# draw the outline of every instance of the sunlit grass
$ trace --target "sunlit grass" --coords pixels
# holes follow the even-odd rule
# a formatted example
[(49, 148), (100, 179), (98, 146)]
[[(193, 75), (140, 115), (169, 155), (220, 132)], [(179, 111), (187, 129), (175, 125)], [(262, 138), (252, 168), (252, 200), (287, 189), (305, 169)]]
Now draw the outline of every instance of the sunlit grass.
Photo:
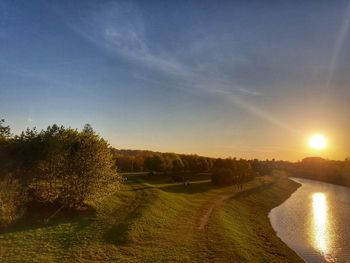
[[(184, 186), (179, 183), (172, 183), (170, 177), (149, 179), (142, 177), (131, 177), (125, 183), (120, 190), (101, 202), (97, 208), (96, 214), (68, 219), (58, 219), (46, 225), (27, 224), (14, 230), (0, 235), (0, 257), (7, 262), (94, 262), (108, 261), (129, 262), (163, 262), (167, 261), (196, 262), (208, 262), (215, 258), (223, 260), (229, 258), (233, 258), (245, 260), (251, 259), (250, 249), (257, 249), (254, 255), (270, 259), (279, 259), (279, 255), (266, 253), (263, 250), (270, 245), (267, 241), (271, 242), (287, 254), (291, 252), (274, 236), (267, 217), (267, 212), (273, 206), (282, 201), (296, 187), (289, 181), (290, 186), (274, 182), (275, 178), (261, 180), (257, 179), (243, 187), (253, 189), (240, 197), (234, 198), (221, 208), (214, 209), (207, 226), (202, 230), (198, 229), (199, 220), (208, 206), (221, 195), (239, 191), (233, 186), (221, 188), (213, 187), (207, 175), (194, 177), (195, 178), (189, 186)], [(260, 236), (258, 231), (263, 230), (261, 234), (268, 237)], [(263, 188), (258, 188), (263, 184)]]

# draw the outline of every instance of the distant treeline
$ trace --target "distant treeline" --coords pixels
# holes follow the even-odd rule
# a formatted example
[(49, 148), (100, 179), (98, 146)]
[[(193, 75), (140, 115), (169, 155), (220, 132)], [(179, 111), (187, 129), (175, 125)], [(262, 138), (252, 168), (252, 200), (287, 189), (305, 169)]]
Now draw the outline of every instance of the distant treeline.
[(318, 157), (310, 157), (308, 158), (304, 158), (302, 161), (294, 163), (284, 162), (284, 168), (293, 176), (322, 181), (331, 183), (350, 187), (350, 159), (348, 158), (343, 161), (328, 160)]
[(295, 162), (268, 160), (260, 160), (256, 159), (248, 160), (232, 158), (220, 159), (222, 158), (212, 158), (195, 155), (155, 152), (143, 150), (121, 150), (113, 149), (113, 155), (119, 172), (164, 172), (169, 173), (173, 172), (180, 173), (199, 173), (208, 172), (212, 173), (213, 183), (224, 185), (224, 184), (240, 182), (248, 180), (253, 177), (270, 174), (272, 170), (278, 169), (287, 171), (291, 176), (307, 178), (331, 183), (350, 187), (350, 159), (348, 158), (343, 161), (328, 160), (317, 157), (308, 157), (299, 162)]
[(211, 170), (216, 159), (196, 155), (192, 155), (169, 153), (154, 152), (146, 150), (121, 150), (113, 149), (113, 154), (116, 164), (118, 171), (123, 172), (170, 172), (207, 172)]
[(170, 153), (164, 153), (140, 150), (121, 150), (113, 149), (113, 153), (116, 164), (120, 172), (129, 172), (174, 173), (174, 180), (179, 181), (184, 181), (186, 177), (185, 173), (211, 173), (212, 177), (212, 182), (217, 185), (226, 185), (235, 184), (240, 185), (245, 182), (250, 180), (256, 176), (269, 175), (276, 164), (274, 160), (268, 161), (260, 161), (256, 159), (250, 160), (231, 158), (222, 159), (220, 158), (212, 158), (195, 155)]
[[(214, 169), (223, 168), (232, 168), (233, 163), (238, 160), (235, 158), (228, 158), (224, 159), (220, 158), (213, 158), (200, 156), (193, 154), (187, 154), (165, 153), (157, 152), (146, 150), (120, 150), (112, 148), (112, 150), (118, 171), (123, 173), (130, 172), (184, 172), (199, 173), (210, 172)], [(251, 160), (245, 160), (256, 175), (262, 175), (270, 173), (275, 161), (271, 160), (261, 161), (257, 159), (253, 159)], [(239, 160), (243, 162), (243, 159)]]

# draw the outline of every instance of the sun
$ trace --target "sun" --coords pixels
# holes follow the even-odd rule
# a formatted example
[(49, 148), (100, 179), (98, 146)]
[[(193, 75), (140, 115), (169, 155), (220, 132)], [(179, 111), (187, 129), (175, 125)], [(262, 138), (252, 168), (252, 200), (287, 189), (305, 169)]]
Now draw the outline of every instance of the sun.
[(321, 150), (327, 147), (327, 140), (325, 136), (320, 134), (316, 134), (309, 137), (308, 144), (310, 148), (318, 150)]

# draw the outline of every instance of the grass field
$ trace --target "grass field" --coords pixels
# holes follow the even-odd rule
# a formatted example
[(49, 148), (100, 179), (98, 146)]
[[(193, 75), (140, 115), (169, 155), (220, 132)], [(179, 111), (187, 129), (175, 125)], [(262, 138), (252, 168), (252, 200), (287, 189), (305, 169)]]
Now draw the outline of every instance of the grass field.
[(165, 176), (160, 179), (139, 175), (129, 175), (127, 180), (118, 191), (96, 205), (96, 213), (67, 219), (62, 218), (52, 220), (47, 224), (34, 222), (28, 220), (7, 232), (0, 234), (0, 262), (295, 262), (302, 262), (297, 255), (276, 237), (267, 217), (268, 212), (287, 198), (299, 185), (282, 176), (278, 175), (256, 179), (244, 185), (243, 190), (232, 187), (216, 188), (211, 184), (207, 175), (192, 175), (191, 185), (187, 186), (171, 182), (170, 176)]

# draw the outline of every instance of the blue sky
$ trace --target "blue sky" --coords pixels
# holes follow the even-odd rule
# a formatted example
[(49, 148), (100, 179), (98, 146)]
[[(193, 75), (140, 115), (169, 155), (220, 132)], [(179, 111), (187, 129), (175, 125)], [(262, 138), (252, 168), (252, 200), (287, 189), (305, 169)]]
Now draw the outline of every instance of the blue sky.
[[(296, 160), (312, 154), (320, 154), (327, 158), (342, 159), (350, 155), (350, 144), (347, 136), (350, 132), (348, 100), (350, 96), (349, 81), (350, 52), (348, 30), (350, 22), (349, 1), (128, 1), (10, 1), (2, 0), (0, 5), (0, 113), (16, 134), (27, 127), (43, 128), (53, 123), (79, 128), (88, 122), (116, 148), (145, 149), (186, 153), (196, 153), (209, 156), (233, 156), (249, 158), (270, 158)], [(328, 150), (322, 153), (313, 153), (305, 147), (306, 137), (315, 132), (324, 133), (330, 141)]]

